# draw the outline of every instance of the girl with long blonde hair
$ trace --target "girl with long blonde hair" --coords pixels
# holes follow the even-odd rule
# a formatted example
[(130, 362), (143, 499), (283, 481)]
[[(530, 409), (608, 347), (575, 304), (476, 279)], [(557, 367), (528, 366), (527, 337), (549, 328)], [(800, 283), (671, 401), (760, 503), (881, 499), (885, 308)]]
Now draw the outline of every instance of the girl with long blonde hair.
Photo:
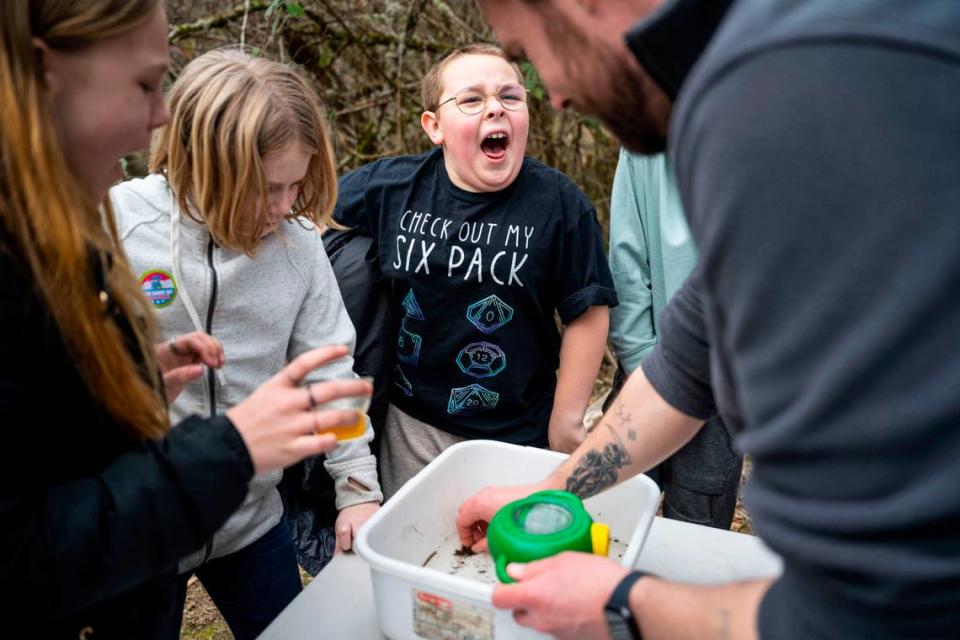
[(251, 477), (333, 448), (335, 436), (316, 432), (347, 423), (355, 416), (345, 411), (312, 411), (313, 406), (337, 397), (369, 393), (369, 386), (356, 380), (301, 387), (299, 382), (313, 369), (347, 353), (344, 347), (321, 348), (303, 355), (223, 416), (188, 419), (170, 431), (163, 388), (173, 398), (184, 382), (223, 362), (219, 342), (196, 332), (154, 348), (154, 320), (118, 242), (114, 223), (102, 206), (110, 184), (118, 178), (118, 157), (146, 145), (151, 131), (169, 119), (160, 91), (168, 63), (166, 18), (160, 0), (16, 0), (0, 3), (0, 423), (4, 428), (4, 464), (0, 466), (0, 601), (19, 618), (29, 620), (36, 637), (177, 637), (177, 621), (170, 615), (175, 603), (177, 561), (208, 539), (243, 501)]
[[(336, 179), (333, 155), (319, 98), (309, 84), (290, 66), (233, 50), (214, 50), (187, 64), (168, 93), (171, 122), (157, 131), (151, 149), (150, 176), (116, 186), (110, 191), (121, 237), (134, 270), (156, 310), (162, 335), (167, 338), (193, 331), (213, 334), (223, 345), (226, 357), (220, 376), (209, 373), (204, 381), (189, 385), (170, 408), (174, 421), (192, 414), (213, 415), (227, 410), (283, 367), (284, 362), (328, 341), (353, 347), (356, 337), (322, 244), (320, 229), (328, 220), (336, 200)], [(220, 610), (237, 640), (255, 638), (301, 590), (296, 554), (278, 488), (280, 470), (254, 477), (245, 502), (209, 542), (181, 563), (181, 589), (185, 596), (187, 578), (195, 572)], [(368, 450), (373, 431), (366, 424), (361, 437), (344, 442), (328, 453), (324, 465), (334, 480), (339, 514), (335, 526), (337, 545), (349, 550), (354, 533), (381, 502), (375, 459)], [(306, 381), (355, 378), (349, 356), (307, 375)]]

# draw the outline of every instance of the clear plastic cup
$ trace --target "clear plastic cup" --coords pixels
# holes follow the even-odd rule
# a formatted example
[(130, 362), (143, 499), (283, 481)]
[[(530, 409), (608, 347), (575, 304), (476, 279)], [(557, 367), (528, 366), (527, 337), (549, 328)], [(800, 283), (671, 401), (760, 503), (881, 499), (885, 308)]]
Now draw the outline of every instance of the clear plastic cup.
[[(323, 430), (319, 433), (332, 433), (336, 435), (338, 442), (358, 438), (366, 432), (366, 416), (370, 406), (371, 396), (349, 396), (336, 399), (319, 405), (318, 410), (354, 410), (357, 414), (356, 422)], [(368, 376), (360, 376), (360, 380), (373, 384), (373, 378)]]

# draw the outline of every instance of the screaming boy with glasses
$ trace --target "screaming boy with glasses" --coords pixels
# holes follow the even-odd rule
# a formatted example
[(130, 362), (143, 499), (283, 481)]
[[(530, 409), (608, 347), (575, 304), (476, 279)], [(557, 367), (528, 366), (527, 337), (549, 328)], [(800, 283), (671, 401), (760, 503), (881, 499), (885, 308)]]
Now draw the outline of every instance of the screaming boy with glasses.
[[(571, 452), (585, 436), (582, 420), (602, 358), (608, 327), (608, 311), (617, 301), (594, 208), (580, 189), (561, 173), (525, 156), (529, 122), (527, 95), (520, 70), (496, 46), (477, 44), (456, 49), (437, 62), (422, 79), (422, 126), (435, 148), (424, 154), (381, 159), (341, 178), (335, 220), (372, 236), (379, 250), (378, 260), (399, 325), (385, 341), (395, 349), (390, 401), (379, 453), (382, 488), (388, 498), (446, 447), (464, 440), (482, 438)], [(553, 319), (557, 312), (565, 326), (562, 338)]]

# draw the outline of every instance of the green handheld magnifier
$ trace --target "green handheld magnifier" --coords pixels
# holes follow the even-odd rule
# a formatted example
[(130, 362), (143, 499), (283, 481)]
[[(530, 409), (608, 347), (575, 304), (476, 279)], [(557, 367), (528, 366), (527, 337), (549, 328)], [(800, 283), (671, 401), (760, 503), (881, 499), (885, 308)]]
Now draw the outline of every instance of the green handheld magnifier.
[(578, 551), (607, 556), (609, 546), (609, 526), (594, 522), (578, 497), (566, 491), (548, 490), (534, 493), (527, 497), (510, 503), (500, 508), (490, 522), (487, 531), (488, 546), (495, 563), (497, 576), (503, 584), (515, 581), (506, 574), (506, 566), (511, 562), (528, 562), (548, 557), (564, 551)]

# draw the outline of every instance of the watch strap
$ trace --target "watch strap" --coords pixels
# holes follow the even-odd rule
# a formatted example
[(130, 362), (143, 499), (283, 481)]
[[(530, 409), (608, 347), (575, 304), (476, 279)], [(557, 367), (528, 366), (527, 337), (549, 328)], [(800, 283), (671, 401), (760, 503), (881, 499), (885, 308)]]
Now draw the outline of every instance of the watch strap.
[[(629, 607), (629, 594), (634, 584), (641, 578), (651, 574), (641, 571), (632, 571), (622, 578), (613, 591), (605, 606), (605, 611), (620, 618), (628, 629), (632, 640), (642, 640), (640, 632)], [(613, 635), (613, 628), (610, 633)]]

